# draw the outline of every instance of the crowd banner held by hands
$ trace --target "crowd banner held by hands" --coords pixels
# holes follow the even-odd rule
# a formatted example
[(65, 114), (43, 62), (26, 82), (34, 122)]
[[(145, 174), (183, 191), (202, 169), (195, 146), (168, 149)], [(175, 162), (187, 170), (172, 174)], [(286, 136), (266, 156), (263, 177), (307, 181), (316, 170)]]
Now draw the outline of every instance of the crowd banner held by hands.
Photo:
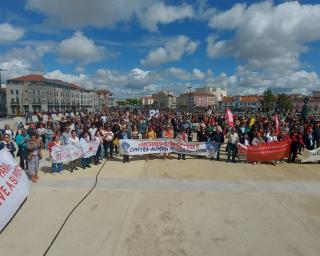
[(0, 231), (2, 230), (14, 215), (28, 195), (29, 193), (29, 184), (28, 179), (25, 173), (20, 166), (18, 166), (14, 159), (8, 150), (5, 148), (0, 151)]
[(301, 161), (302, 163), (309, 162), (316, 162), (320, 161), (320, 148), (316, 148), (318, 149), (310, 150), (305, 149), (303, 152), (302, 160)]
[(215, 157), (217, 150), (216, 144), (213, 142), (185, 142), (174, 139), (165, 139), (143, 140), (135, 140), (125, 139), (120, 141), (120, 154), (125, 155), (142, 155), (147, 154), (170, 153), (175, 153), (191, 155), (210, 156)]
[(99, 142), (93, 141), (88, 142), (90, 143), (83, 142), (85, 143), (79, 143), (79, 145), (67, 144), (69, 145), (55, 146), (53, 147), (51, 152), (52, 160), (55, 163), (59, 163), (72, 161), (78, 159), (82, 157), (89, 157), (95, 155), (97, 151), (99, 146)]
[(289, 157), (290, 149), (290, 142), (291, 141), (287, 140), (286, 141), (276, 142), (274, 142), (262, 144), (255, 146), (245, 146), (241, 144), (238, 144), (238, 150), (240, 158), (240, 159), (254, 162), (275, 161), (287, 158)]

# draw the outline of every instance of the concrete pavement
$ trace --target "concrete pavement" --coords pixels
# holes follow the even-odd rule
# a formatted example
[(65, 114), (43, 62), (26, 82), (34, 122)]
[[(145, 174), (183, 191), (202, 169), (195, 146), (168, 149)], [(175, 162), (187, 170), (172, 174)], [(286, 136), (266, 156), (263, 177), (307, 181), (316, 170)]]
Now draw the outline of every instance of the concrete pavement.
[[(276, 166), (218, 162), (195, 158), (189, 158), (185, 161), (156, 159), (148, 162), (141, 160), (131, 161), (128, 165), (116, 160), (107, 162), (101, 173), (97, 188), (80, 206), (67, 223), (47, 255), (100, 255), (131, 256), (176, 255), (180, 256), (217, 255), (274, 255), (285, 256), (293, 255), (318, 256), (320, 249), (320, 168), (318, 164), (291, 165), (283, 164)], [(32, 186), (31, 195), (11, 223), (0, 236), (0, 247), (1, 255), (42, 255), (70, 210), (86, 193), (93, 182), (98, 166), (87, 170), (80, 170), (74, 173), (65, 172), (61, 175), (54, 175), (42, 171), (39, 183)]]

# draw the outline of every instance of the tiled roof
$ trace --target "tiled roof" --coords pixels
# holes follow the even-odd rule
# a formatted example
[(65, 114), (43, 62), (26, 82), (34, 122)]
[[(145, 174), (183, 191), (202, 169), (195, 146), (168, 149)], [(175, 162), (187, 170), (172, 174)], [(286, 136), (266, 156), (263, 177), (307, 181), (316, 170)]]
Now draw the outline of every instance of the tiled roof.
[(43, 81), (47, 79), (41, 75), (26, 75), (28, 76), (23, 76), (10, 79), (7, 81)]
[(235, 98), (234, 96), (226, 96), (222, 98), (222, 101), (225, 102), (233, 102)]
[(260, 99), (260, 97), (256, 96), (241, 96), (240, 98), (240, 102), (258, 102)]

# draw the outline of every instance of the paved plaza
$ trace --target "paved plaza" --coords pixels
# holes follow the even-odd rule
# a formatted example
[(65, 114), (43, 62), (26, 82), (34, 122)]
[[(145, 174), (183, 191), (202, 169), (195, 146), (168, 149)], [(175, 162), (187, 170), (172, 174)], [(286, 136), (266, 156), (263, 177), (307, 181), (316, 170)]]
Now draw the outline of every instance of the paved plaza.
[[(205, 159), (189, 157), (186, 161), (156, 159), (146, 162), (141, 159), (134, 159), (128, 164), (123, 164), (117, 160), (106, 162), (100, 174), (97, 187), (73, 214), (48, 253), (48, 255), (81, 255), (150, 256), (167, 255), (171, 256), (222, 255), (262, 255), (285, 256), (293, 255), (318, 256), (320, 249), (320, 166), (316, 164), (303, 164), (298, 165), (282, 164), (276, 166), (218, 162)], [(66, 216), (91, 187), (100, 165), (88, 170), (80, 170), (72, 174), (66, 171), (62, 174), (54, 176), (48, 172), (50, 168), (43, 166), (39, 183), (31, 185), (31, 193), (26, 202), (9, 225), (0, 236), (1, 255), (42, 255), (50, 243)]]

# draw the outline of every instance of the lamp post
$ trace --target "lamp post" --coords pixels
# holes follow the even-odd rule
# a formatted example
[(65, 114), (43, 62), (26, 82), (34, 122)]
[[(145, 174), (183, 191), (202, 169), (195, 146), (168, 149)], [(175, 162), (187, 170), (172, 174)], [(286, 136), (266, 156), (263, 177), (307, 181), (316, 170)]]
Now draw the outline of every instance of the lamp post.
[(1, 69), (0, 67), (0, 88), (1, 88), (2, 82), (2, 78), (1, 74), (3, 74), (1, 72), (6, 71), (8, 70), (4, 69)]

